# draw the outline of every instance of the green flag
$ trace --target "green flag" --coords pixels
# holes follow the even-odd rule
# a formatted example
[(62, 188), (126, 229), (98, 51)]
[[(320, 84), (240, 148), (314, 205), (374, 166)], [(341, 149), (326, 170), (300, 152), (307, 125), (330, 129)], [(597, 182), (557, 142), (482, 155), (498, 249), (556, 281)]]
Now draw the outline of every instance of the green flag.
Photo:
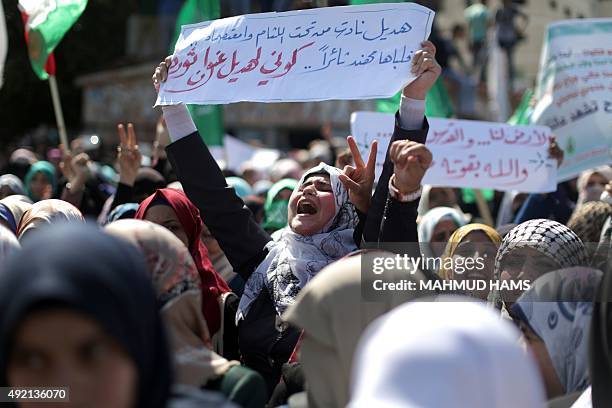
[(513, 125), (529, 125), (531, 122), (530, 118), (533, 111), (533, 107), (529, 105), (533, 95), (533, 89), (528, 88), (524, 93), (522, 97), (521, 101), (519, 105), (511, 117), (508, 119), (507, 123)]
[(25, 27), (25, 33), (31, 64), (34, 71), (41, 80), (48, 79), (49, 73), (44, 69), (49, 57), (67, 32), (78, 19), (87, 5), (87, 0), (65, 0), (60, 2), (54, 1), (28, 0), (19, 0), (18, 4)]
[[(224, 128), (223, 121), (223, 108), (219, 105), (187, 105), (196, 126), (205, 143), (210, 146), (219, 146), (223, 145)], [(182, 25), (191, 24), (220, 18), (220, 4), (219, 0), (187, 0), (182, 7), (178, 15), (176, 25), (175, 35), (170, 52), (174, 52), (174, 45), (180, 34)]]
[[(425, 112), (426, 116), (447, 118), (452, 116), (453, 111), (449, 96), (441, 79), (439, 77), (438, 79), (426, 95), (426, 107)], [(395, 113), (398, 110), (401, 97), (401, 92), (400, 92), (390, 98), (376, 100), (377, 112)]]

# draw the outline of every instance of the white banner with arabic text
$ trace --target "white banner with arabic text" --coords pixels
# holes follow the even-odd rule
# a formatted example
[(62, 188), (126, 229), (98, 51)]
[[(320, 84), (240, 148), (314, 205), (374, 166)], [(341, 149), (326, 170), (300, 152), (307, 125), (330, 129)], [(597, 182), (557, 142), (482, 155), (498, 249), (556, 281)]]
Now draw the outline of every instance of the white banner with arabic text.
[[(506, 125), (502, 123), (447, 119), (428, 118), (430, 126), (426, 144), (433, 154), (433, 161), (424, 178), (423, 183), (435, 186), (470, 188), (490, 188), (502, 191), (516, 190), (529, 193), (544, 193), (556, 190), (557, 165), (555, 160), (548, 158), (548, 150), (551, 133), (549, 127), (539, 126)], [(351, 117), (351, 130), (363, 156), (367, 157), (371, 143), (377, 139), (379, 143), (376, 170), (376, 179), (380, 176), (387, 149), (393, 133), (395, 120), (393, 114), (373, 112), (354, 112)]]
[(181, 103), (196, 104), (225, 104), (243, 101), (262, 102), (296, 102), (338, 99), (372, 99), (392, 96), (413, 79), (410, 68), (413, 55), (430, 34), (434, 12), (420, 5), (409, 3), (396, 3), (323, 8), (279, 13), (265, 13), (233, 17), (184, 26), (172, 57), (168, 79), (161, 87), (156, 105), (169, 105)]

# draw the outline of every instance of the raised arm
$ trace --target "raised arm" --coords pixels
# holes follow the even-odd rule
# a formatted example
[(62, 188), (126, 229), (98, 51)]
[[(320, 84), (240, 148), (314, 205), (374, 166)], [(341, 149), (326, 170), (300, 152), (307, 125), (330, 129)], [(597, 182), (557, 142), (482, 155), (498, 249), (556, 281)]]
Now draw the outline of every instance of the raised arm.
[[(411, 183), (404, 185), (402, 193), (415, 198), (411, 201), (401, 202), (389, 195), (389, 184), (391, 177), (394, 173), (394, 163), (390, 155), (392, 147), (397, 141), (409, 141), (421, 144), (426, 142), (429, 125), (424, 115), (425, 107), (425, 96), (440, 75), (441, 69), (435, 58), (436, 47), (429, 41), (424, 41), (422, 50), (417, 51), (413, 60), (412, 71), (418, 78), (403, 89), (399, 112), (396, 115), (394, 132), (388, 148), (382, 173), (380, 177), (368, 211), (363, 234), (363, 240), (367, 243), (394, 242), (418, 242), (416, 224), (417, 210), (420, 196), (419, 192), (421, 179), (407, 180)], [(415, 191), (406, 191), (410, 189)]]
[[(164, 117), (172, 143), (166, 149), (169, 160), (188, 197), (199, 209), (202, 217), (212, 234), (217, 240), (234, 269), (246, 280), (265, 256), (265, 245), (272, 239), (253, 219), (250, 211), (236, 194), (233, 188), (227, 186), (225, 178), (209, 150), (201, 138), (185, 105), (162, 107)], [(165, 81), (167, 74), (167, 65), (165, 61), (157, 68), (153, 78), (154, 83), (157, 87), (161, 81)]]

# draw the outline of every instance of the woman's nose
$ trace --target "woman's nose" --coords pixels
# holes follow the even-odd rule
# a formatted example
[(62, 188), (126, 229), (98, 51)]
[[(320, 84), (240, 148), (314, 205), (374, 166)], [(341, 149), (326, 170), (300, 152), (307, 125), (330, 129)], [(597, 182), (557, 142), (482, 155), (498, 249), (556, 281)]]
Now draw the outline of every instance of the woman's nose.
[(312, 184), (307, 186), (303, 189), (303, 194), (316, 195), (316, 190)]

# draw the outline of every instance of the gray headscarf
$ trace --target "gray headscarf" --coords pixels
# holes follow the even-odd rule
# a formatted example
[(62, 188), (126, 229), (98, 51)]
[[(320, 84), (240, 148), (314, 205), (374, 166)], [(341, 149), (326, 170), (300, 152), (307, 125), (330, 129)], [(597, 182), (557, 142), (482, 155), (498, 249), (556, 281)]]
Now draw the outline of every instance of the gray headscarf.
[(602, 276), (602, 272), (593, 268), (575, 267), (550, 272), (537, 279), (530, 289), (525, 292), (511, 308), (513, 316), (526, 324), (543, 340), (558, 377), (567, 394), (583, 390), (589, 385), (588, 354), (588, 339), (591, 321), (594, 296)]
[(16, 176), (12, 174), (6, 174), (1, 176), (0, 177), (0, 189), (5, 186), (9, 188), (14, 194), (21, 195), (27, 195), (22, 181)]
[(3, 272), (4, 267), (6, 263), (6, 259), (14, 252), (20, 249), (20, 245), (18, 241), (13, 232), (3, 226), (0, 225), (0, 273)]
[(322, 269), (329, 264), (341, 258), (357, 248), (353, 239), (353, 232), (358, 220), (355, 210), (349, 199), (348, 192), (339, 179), (341, 171), (337, 168), (322, 163), (304, 173), (298, 184), (296, 191), (310, 175), (325, 173), (329, 175), (335, 200), (335, 214), (320, 233), (309, 236), (305, 236), (295, 233), (288, 226), (272, 234), (273, 240), (266, 245), (268, 254), (263, 262), (256, 269), (246, 283), (245, 289), (241, 299), (236, 317), (237, 322), (245, 317), (252, 303), (259, 295), (264, 287), (268, 289), (279, 317), (293, 302), (302, 287)]

